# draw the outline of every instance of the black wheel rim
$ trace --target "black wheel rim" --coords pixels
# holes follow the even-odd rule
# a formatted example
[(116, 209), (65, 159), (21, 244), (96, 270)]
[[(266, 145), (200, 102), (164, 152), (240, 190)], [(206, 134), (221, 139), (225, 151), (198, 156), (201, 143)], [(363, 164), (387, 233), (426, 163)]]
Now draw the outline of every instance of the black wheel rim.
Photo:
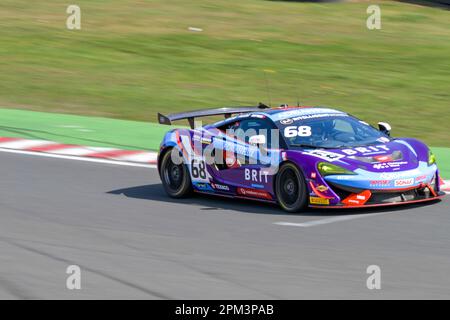
[(175, 191), (179, 190), (183, 183), (184, 173), (182, 164), (178, 165), (174, 164), (170, 159), (164, 171), (164, 175), (165, 181), (169, 188)]
[(299, 194), (299, 186), (298, 179), (294, 171), (290, 169), (285, 169), (287, 170), (283, 171), (280, 177), (280, 193), (281, 199), (285, 205), (292, 206), (297, 202)]

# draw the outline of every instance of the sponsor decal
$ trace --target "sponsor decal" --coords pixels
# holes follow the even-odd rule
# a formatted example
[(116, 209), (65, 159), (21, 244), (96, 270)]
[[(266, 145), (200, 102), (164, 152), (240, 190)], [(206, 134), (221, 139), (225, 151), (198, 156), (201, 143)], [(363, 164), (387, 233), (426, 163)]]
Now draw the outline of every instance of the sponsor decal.
[(256, 184), (252, 184), (251, 187), (253, 188), (260, 189), (264, 189), (264, 185)]
[(349, 175), (339, 175), (341, 176), (337, 175), (339, 176), (333, 176), (333, 179), (340, 180), (353, 180), (354, 178), (353, 176)]
[(244, 196), (249, 197), (261, 198), (262, 199), (270, 200), (272, 199), (271, 195), (267, 192), (265, 191), (252, 189), (244, 188), (237, 188), (237, 193)]
[(198, 190), (205, 191), (213, 191), (213, 190), (212, 186), (208, 183), (193, 183), (193, 184)]
[(364, 205), (370, 198), (372, 194), (371, 191), (367, 190), (357, 194), (353, 194), (348, 197), (342, 201), (345, 204), (349, 206), (353, 206)]
[(316, 179), (317, 175), (317, 173), (313, 172), (311, 174), (311, 178), (314, 179)]
[(373, 187), (385, 187), (390, 185), (391, 184), (391, 180), (374, 180), (370, 181), (370, 186)]
[(212, 139), (211, 138), (207, 138), (203, 137), (201, 138), (201, 142), (202, 144), (206, 144), (208, 145), (212, 143)]
[(408, 162), (403, 161), (401, 162), (390, 162), (380, 163), (373, 165), (373, 168), (376, 169), (380, 170), (381, 169), (395, 168), (399, 168), (400, 166), (408, 164)]
[(420, 174), (420, 171), (418, 170), (411, 170), (413, 171), (403, 172), (384, 172), (380, 173), (380, 179), (385, 179), (392, 180), (397, 179), (410, 177), (411, 175)]
[(297, 121), (304, 120), (321, 118), (328, 117), (345, 117), (349, 115), (342, 113), (324, 113), (324, 114), (306, 115), (293, 118), (293, 121)]
[(427, 175), (423, 175), (415, 178), (416, 183), (423, 182), (425, 182), (427, 179)]
[(196, 142), (201, 142), (203, 144), (211, 144), (212, 142), (212, 137), (208, 136), (203, 136), (204, 133), (202, 132), (200, 133), (195, 133), (192, 138), (193, 141)]
[(345, 156), (340, 154), (323, 150), (309, 150), (311, 151), (303, 152), (303, 154), (308, 155), (314, 156), (330, 162), (337, 161), (343, 158), (345, 158)]
[(256, 114), (254, 114), (250, 116), (252, 118), (265, 119), (266, 117), (267, 116)]
[(380, 170), (381, 169), (385, 169), (390, 168), (389, 164), (387, 163), (383, 163), (381, 164), (377, 164), (373, 165), (373, 168), (376, 169)]
[(318, 197), (314, 197), (310, 196), (310, 204), (327, 205), (331, 204), (329, 199), (326, 199)]
[(286, 119), (284, 119), (279, 122), (283, 125), (289, 125), (294, 123), (294, 120), (290, 118)]
[(397, 187), (401, 187), (410, 186), (414, 184), (414, 178), (411, 178), (407, 179), (403, 179), (395, 180), (394, 184), (396, 188)]
[(271, 117), (273, 121), (279, 121), (283, 119), (289, 118), (298, 119), (294, 117), (303, 118), (317, 117), (334, 116), (348, 116), (345, 113), (335, 110), (327, 108), (307, 108), (303, 109), (296, 109), (289, 111), (281, 112), (277, 114), (272, 115)]
[(343, 149), (342, 152), (350, 156), (359, 154), (366, 155), (381, 153), (383, 153), (390, 150), (386, 145), (377, 145), (377, 146), (357, 147), (358, 148), (348, 149)]
[(211, 183), (211, 185), (214, 189), (222, 191), (228, 191), (230, 190), (228, 186), (214, 183)]
[(248, 181), (259, 183), (268, 183), (268, 171), (261, 170), (257, 169), (245, 169), (244, 174), (245, 172), (245, 180)]
[(318, 187), (315, 188), (319, 191), (322, 192), (328, 191), (329, 188), (323, 185), (319, 185)]

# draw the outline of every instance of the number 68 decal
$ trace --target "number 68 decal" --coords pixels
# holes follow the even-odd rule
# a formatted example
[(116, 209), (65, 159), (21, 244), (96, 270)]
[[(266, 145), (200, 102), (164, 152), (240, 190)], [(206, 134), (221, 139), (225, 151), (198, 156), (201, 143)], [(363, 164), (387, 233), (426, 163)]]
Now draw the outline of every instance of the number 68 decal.
[(191, 169), (192, 167), (191, 173), (192, 171), (192, 177), (196, 179), (199, 178), (204, 180), (207, 179), (206, 166), (205, 162), (203, 160), (199, 160), (193, 159), (191, 163)]
[(289, 126), (284, 129), (284, 136), (288, 138), (297, 137), (297, 136), (304, 137), (308, 137), (312, 135), (311, 128), (312, 127), (306, 126), (298, 126), (300, 127), (294, 126)]

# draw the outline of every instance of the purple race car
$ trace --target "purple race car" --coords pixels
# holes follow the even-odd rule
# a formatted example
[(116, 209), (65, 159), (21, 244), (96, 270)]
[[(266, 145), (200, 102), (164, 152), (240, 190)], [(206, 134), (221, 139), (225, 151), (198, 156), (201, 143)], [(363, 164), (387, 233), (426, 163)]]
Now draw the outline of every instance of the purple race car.
[[(161, 143), (158, 159), (158, 168), (163, 185), (169, 196), (176, 198), (184, 197), (192, 191), (234, 198), (242, 198), (277, 203), (287, 212), (297, 212), (307, 207), (349, 208), (392, 205), (435, 200), (446, 194), (440, 190), (441, 182), (435, 157), (426, 145), (413, 138), (390, 138), (390, 126), (386, 123), (379, 123), (379, 130), (348, 114), (334, 109), (318, 107), (290, 107), (270, 108), (261, 104), (255, 107), (233, 107), (201, 110), (164, 116), (158, 113), (159, 123), (170, 125), (176, 120), (187, 119), (192, 129), (175, 129), (168, 132)], [(195, 118), (224, 114), (225, 120), (209, 125), (201, 126)]]

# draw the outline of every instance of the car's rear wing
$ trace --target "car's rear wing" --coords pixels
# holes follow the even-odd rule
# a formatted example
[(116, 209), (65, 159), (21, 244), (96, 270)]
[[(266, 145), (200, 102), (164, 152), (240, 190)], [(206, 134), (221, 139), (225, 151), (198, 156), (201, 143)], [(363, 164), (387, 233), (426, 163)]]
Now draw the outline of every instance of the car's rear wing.
[(229, 118), (234, 114), (248, 113), (250, 112), (261, 111), (259, 110), (271, 108), (261, 103), (257, 106), (230, 107), (225, 107), (213, 109), (205, 109), (186, 112), (172, 114), (165, 116), (158, 112), (158, 120), (160, 124), (171, 125), (173, 121), (188, 119), (191, 128), (194, 129), (194, 122), (195, 118), (219, 115), (225, 115), (225, 118)]

